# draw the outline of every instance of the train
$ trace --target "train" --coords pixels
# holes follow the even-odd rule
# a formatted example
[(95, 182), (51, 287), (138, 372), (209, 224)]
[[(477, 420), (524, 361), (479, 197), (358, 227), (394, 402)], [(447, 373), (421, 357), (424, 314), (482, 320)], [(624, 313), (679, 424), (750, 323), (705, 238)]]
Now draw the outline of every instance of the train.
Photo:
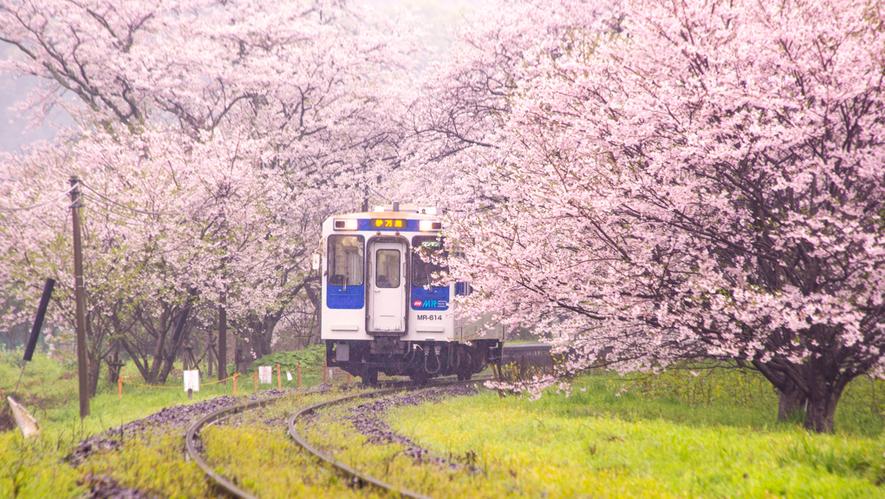
[(463, 317), (454, 298), (471, 293), (470, 283), (458, 282), (441, 283), (437, 277), (445, 271), (446, 249), (443, 238), (443, 219), (434, 207), (421, 207), (394, 203), (364, 212), (337, 214), (329, 217), (322, 223), (322, 249), (314, 264), (321, 276), (321, 339), (325, 343), (327, 366), (339, 368), (361, 379), (367, 385), (377, 384), (379, 372), (391, 376), (407, 376), (416, 383), (423, 383), (433, 377), (454, 375), (463, 381), (501, 359), (504, 334), (502, 328), (490, 327), (487, 320)]

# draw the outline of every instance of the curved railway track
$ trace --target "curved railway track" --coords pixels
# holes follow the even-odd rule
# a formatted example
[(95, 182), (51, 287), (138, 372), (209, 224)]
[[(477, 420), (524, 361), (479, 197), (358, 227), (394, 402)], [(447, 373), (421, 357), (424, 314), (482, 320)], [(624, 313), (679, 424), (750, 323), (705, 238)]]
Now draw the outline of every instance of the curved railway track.
[[(299, 419), (318, 412), (323, 409), (355, 400), (385, 396), (415, 386), (411, 384), (394, 382), (389, 386), (367, 392), (346, 395), (311, 405), (298, 411), (289, 418), (287, 432), (294, 442), (320, 461), (325, 463), (351, 479), (353, 484), (372, 486), (387, 492), (405, 497), (425, 499), (429, 497), (413, 491), (400, 488), (360, 471), (349, 465), (338, 460), (331, 454), (311, 444), (297, 429)], [(232, 497), (254, 499), (255, 495), (239, 487), (234, 481), (218, 472), (204, 459), (200, 450), (200, 431), (205, 427), (239, 413), (261, 407), (275, 402), (284, 396), (284, 394), (263, 399), (251, 401), (218, 410), (206, 415), (195, 421), (187, 428), (185, 435), (185, 448), (187, 456), (198, 465), (212, 484), (222, 493)], [(511, 347), (505, 347), (503, 359), (506, 363), (522, 352), (531, 352), (530, 357), (522, 361), (543, 364), (548, 361), (538, 362), (539, 350), (545, 349), (549, 358), (549, 347), (536, 345), (520, 345)], [(415, 387), (419, 391), (443, 386), (464, 385), (489, 381), (492, 377), (484, 377), (466, 381), (446, 381)], [(328, 387), (315, 387), (304, 394), (325, 392)]]
[(219, 473), (206, 462), (198, 448), (200, 443), (199, 434), (204, 427), (238, 413), (242, 412), (274, 402), (284, 395), (279, 395), (270, 398), (257, 400), (217, 410), (202, 417), (191, 424), (187, 429), (185, 435), (185, 448), (188, 458), (194, 461), (216, 488), (226, 494), (233, 497), (254, 499), (256, 496), (240, 488), (230, 479)]
[(401, 390), (398, 388), (389, 388), (366, 393), (354, 394), (314, 404), (299, 411), (291, 416), (288, 421), (288, 435), (302, 448), (319, 460), (324, 462), (350, 478), (353, 483), (368, 485), (406, 497), (416, 499), (426, 499), (426, 496), (406, 489), (402, 489), (362, 472), (351, 466), (336, 459), (333, 455), (318, 448), (309, 442), (297, 429), (297, 424), (299, 419), (326, 408), (359, 399), (370, 398), (387, 395)]
[[(428, 499), (428, 496), (390, 484), (380, 479), (367, 474), (337, 459), (330, 453), (322, 450), (310, 443), (305, 436), (298, 432), (297, 424), (300, 419), (327, 408), (360, 399), (380, 397), (392, 394), (402, 390), (402, 388), (388, 388), (370, 392), (348, 395), (334, 399), (317, 403), (300, 410), (288, 419), (288, 434), (297, 444), (319, 460), (324, 462), (351, 479), (352, 483), (372, 486), (387, 492), (404, 497), (415, 499)], [(442, 387), (480, 383), (492, 379), (490, 376), (467, 381), (443, 381), (416, 388), (416, 392)]]

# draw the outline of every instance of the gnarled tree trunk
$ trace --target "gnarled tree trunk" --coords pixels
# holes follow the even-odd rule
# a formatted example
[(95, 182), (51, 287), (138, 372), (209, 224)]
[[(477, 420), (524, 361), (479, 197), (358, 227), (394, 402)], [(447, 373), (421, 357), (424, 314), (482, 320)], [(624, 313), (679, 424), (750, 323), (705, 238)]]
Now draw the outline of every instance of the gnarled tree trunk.
[(804, 423), (805, 428), (816, 432), (829, 433), (834, 431), (834, 418), (837, 405), (845, 387), (851, 377), (840, 375), (838, 371), (829, 372), (812, 363), (807, 367), (808, 377), (807, 408)]
[(800, 389), (794, 382), (787, 380), (777, 389), (779, 395), (777, 419), (781, 422), (798, 421), (804, 419), (807, 400), (805, 392)]

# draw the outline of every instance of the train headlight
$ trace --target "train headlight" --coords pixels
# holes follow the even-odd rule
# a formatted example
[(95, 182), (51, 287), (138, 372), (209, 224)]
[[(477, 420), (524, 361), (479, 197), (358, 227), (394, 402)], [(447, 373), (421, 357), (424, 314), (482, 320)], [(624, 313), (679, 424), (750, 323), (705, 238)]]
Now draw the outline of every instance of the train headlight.
[(334, 230), (357, 230), (358, 226), (358, 220), (354, 219), (335, 219), (334, 222)]
[(425, 232), (426, 231), (432, 231), (441, 230), (441, 222), (436, 222), (428, 220), (420, 220), (419, 223), (419, 231)]

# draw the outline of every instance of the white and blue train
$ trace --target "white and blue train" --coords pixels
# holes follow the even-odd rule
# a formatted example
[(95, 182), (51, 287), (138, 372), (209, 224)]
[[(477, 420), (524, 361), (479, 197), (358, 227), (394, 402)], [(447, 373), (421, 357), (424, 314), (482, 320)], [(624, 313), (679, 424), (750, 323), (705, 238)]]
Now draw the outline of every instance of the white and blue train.
[(471, 292), (467, 283), (453, 283), (441, 286), (434, 285), (434, 274), (443, 270), (442, 220), (433, 209), (394, 205), (367, 212), (334, 215), (325, 220), (322, 227), (323, 248), (319, 264), (322, 280), (321, 338), (325, 341), (327, 366), (340, 368), (361, 378), (365, 384), (376, 384), (379, 373), (408, 376), (419, 384), (435, 376), (457, 375), (459, 379), (467, 379), (501, 357), (502, 331), (483, 327), (482, 321), (469, 321), (459, 318), (453, 297)]

